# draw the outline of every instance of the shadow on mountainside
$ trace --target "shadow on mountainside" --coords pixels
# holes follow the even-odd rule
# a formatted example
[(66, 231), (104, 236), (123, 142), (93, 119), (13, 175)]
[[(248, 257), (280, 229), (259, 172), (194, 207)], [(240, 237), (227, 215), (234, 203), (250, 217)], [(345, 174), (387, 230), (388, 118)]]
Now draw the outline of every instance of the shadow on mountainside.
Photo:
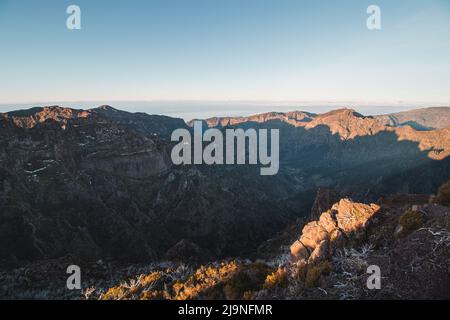
[(428, 158), (430, 150), (420, 150), (418, 142), (399, 140), (395, 132), (385, 131), (374, 135), (360, 136), (350, 140), (343, 140), (324, 124), (308, 130), (278, 121), (270, 121), (262, 124), (246, 123), (238, 127), (280, 128), (280, 171), (277, 176), (265, 177), (259, 175), (259, 167), (239, 166), (172, 166), (168, 156), (172, 145), (151, 134), (136, 131), (110, 121), (100, 121), (89, 118), (69, 119), (63, 129), (56, 120), (48, 120), (30, 129), (19, 128), (3, 121), (0, 125), (0, 208), (0, 259), (13, 264), (72, 255), (81, 260), (112, 259), (126, 262), (159, 260), (182, 240), (187, 240), (210, 253), (213, 258), (252, 256), (259, 244), (273, 236), (296, 219), (307, 215), (318, 186), (329, 186), (356, 200), (362, 199), (366, 202), (391, 193), (430, 193), (450, 177), (449, 157), (439, 161)]

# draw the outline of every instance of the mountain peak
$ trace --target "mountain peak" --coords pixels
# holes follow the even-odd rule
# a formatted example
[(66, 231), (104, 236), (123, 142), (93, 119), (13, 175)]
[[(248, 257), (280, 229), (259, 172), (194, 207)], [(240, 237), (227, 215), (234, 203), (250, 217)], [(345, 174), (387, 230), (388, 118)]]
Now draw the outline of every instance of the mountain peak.
[(42, 123), (48, 120), (53, 120), (57, 122), (65, 124), (69, 119), (82, 118), (87, 118), (91, 114), (89, 111), (73, 109), (54, 105), (55, 106), (36, 107), (25, 110), (14, 111), (4, 114), (4, 117), (9, 118), (19, 127), (31, 128), (35, 126), (39, 123)]
[(364, 116), (356, 111), (356, 110), (349, 108), (340, 108), (342, 109), (338, 109), (330, 111), (319, 116), (324, 117), (335, 116), (346, 117), (350, 117), (365, 118), (365, 116)]
[(93, 110), (102, 111), (111, 111), (115, 112), (120, 111), (116, 109), (109, 105), (103, 105)]

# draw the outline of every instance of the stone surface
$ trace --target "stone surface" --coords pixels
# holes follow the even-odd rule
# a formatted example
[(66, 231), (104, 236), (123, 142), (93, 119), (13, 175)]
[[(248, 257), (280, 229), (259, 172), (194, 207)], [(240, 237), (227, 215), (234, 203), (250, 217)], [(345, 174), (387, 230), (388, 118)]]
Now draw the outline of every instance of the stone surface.
[(326, 259), (338, 248), (344, 246), (346, 238), (357, 238), (365, 231), (370, 221), (380, 209), (380, 206), (373, 204), (368, 205), (360, 203), (356, 203), (348, 199), (343, 199), (333, 205), (332, 209), (322, 213), (318, 221), (312, 221), (305, 225), (300, 236), (300, 241), (295, 242), (291, 248), (292, 256), (293, 260), (305, 259), (306, 250), (302, 250), (305, 245), (311, 254), (307, 258), (308, 263), (315, 263)]
[(345, 233), (347, 234), (358, 231), (366, 227), (372, 217), (381, 207), (375, 204), (367, 205), (359, 203), (355, 203), (348, 199), (342, 199), (339, 203), (333, 206), (333, 210), (337, 211), (336, 218), (338, 223), (338, 227)]
[(296, 260), (307, 259), (309, 256), (309, 252), (307, 248), (298, 240), (292, 244), (290, 248), (291, 256), (294, 260)]
[(326, 240), (329, 236), (328, 232), (321, 226), (315, 221), (309, 223), (303, 228), (302, 235), (300, 239), (300, 240), (304, 245), (312, 250), (314, 250), (318, 244), (319, 244), (324, 240)]
[(325, 260), (329, 258), (330, 250), (330, 241), (328, 240), (323, 240), (323, 241), (319, 243), (311, 254), (308, 260), (309, 263), (317, 263), (321, 261)]

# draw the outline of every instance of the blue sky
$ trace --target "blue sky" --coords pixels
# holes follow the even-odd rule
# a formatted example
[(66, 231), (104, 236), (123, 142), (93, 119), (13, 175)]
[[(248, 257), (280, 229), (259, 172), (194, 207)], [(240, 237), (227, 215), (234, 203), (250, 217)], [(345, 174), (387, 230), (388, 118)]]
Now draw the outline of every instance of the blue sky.
[[(344, 0), (340, 1), (264, 0), (132, 0), (125, 1), (88, 0), (0, 0), (0, 104), (12, 104), (68, 101), (97, 101), (101, 102), (163, 100), (262, 101), (266, 102), (299, 101), (307, 103), (354, 102), (364, 104), (450, 104), (450, 0)], [(82, 13), (82, 30), (70, 31), (66, 28), (66, 7), (72, 4), (80, 5)], [(379, 5), (382, 13), (382, 31), (371, 31), (366, 28), (366, 9), (371, 4)]]

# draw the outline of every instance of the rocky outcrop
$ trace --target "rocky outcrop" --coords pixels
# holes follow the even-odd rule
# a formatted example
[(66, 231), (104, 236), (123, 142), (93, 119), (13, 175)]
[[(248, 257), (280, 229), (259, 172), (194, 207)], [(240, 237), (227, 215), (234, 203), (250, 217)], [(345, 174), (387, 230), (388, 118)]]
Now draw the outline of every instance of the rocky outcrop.
[(348, 199), (342, 199), (329, 210), (323, 213), (317, 221), (313, 221), (307, 224), (303, 229), (300, 238), (291, 247), (291, 255), (294, 260), (305, 260), (309, 263), (315, 263), (327, 259), (337, 247), (341, 247), (345, 239), (356, 239), (361, 237), (374, 215), (380, 210), (380, 206), (373, 204), (368, 205), (354, 202)]
[[(210, 118), (203, 120), (207, 127), (222, 127), (233, 126), (245, 123), (263, 123), (271, 121), (280, 121), (295, 126), (301, 126), (313, 120), (317, 115), (312, 113), (301, 111), (294, 111), (285, 113), (281, 112), (272, 112), (266, 113), (245, 117), (216, 117)], [(194, 120), (188, 122), (188, 126), (193, 126)]]
[(72, 119), (85, 118), (92, 116), (92, 115), (89, 111), (72, 109), (70, 108), (64, 108), (57, 106), (50, 106), (46, 107), (38, 107), (27, 110), (16, 111), (3, 114), (0, 114), (0, 119), (1, 117), (12, 120), (15, 125), (22, 128), (32, 128), (41, 123), (51, 120), (58, 123), (63, 127), (67, 124), (68, 121)]
[(431, 130), (440, 129), (444, 128), (448, 126), (450, 122), (450, 107), (431, 107), (429, 108), (425, 108), (390, 114), (377, 116), (375, 117), (387, 125), (396, 127), (403, 126), (410, 126), (419, 131), (425, 130)]

